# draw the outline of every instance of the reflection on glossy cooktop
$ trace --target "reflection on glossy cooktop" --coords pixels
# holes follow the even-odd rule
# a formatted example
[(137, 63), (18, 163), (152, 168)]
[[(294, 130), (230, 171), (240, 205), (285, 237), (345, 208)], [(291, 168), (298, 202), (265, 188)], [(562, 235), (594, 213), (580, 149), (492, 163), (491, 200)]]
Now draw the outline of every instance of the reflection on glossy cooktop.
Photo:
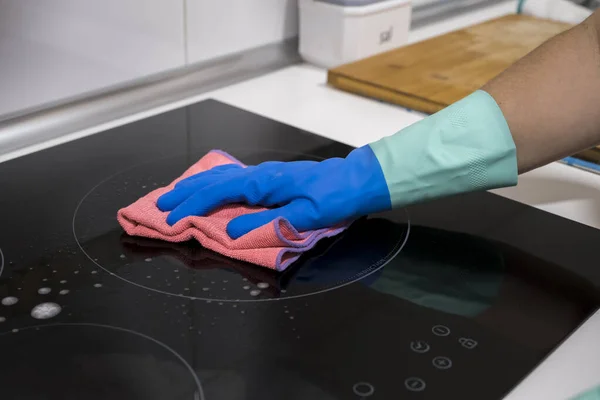
[(175, 244), (125, 235), (115, 220), (117, 210), (175, 177), (210, 149), (221, 148), (249, 165), (269, 160), (319, 159), (347, 154), (349, 147), (211, 100), (209, 100), (1, 164), (0, 185), (6, 194), (0, 197), (0, 394), (3, 399), (332, 399), (497, 399), (510, 390), (599, 306), (600, 271), (594, 266), (594, 243), (600, 242), (598, 231), (487, 193), (464, 195), (359, 219), (344, 234), (324, 240), (283, 273), (222, 257), (192, 242)]

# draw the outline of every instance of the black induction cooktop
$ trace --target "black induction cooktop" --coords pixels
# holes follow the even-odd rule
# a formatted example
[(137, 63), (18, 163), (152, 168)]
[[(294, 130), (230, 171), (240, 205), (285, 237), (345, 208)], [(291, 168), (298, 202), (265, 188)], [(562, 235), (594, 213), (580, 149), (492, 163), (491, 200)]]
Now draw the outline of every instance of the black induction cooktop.
[(363, 399), (498, 399), (509, 391), (600, 306), (600, 269), (595, 268), (600, 231), (543, 212), (489, 193), (463, 195), (360, 219), (340, 236), (324, 240), (283, 273), (228, 259), (191, 242), (172, 244), (125, 235), (116, 221), (116, 211), (159, 186), (167, 184), (210, 149), (223, 149), (248, 165), (268, 160), (320, 159), (348, 154), (349, 147), (212, 100), (208, 100), (0, 164), (0, 395), (2, 399), (209, 399), (301, 399), (322, 400)]

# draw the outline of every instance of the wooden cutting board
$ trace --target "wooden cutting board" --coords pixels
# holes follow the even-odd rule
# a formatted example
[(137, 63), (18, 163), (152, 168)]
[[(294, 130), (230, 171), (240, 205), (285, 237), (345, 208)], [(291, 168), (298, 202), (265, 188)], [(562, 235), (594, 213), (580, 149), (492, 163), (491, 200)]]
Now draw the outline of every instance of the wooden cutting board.
[(508, 15), (460, 30), (335, 68), (328, 71), (328, 84), (343, 90), (400, 105), (407, 108), (427, 113), (434, 113), (477, 90), (512, 64), (553, 36), (568, 29), (572, 25), (523, 15)]

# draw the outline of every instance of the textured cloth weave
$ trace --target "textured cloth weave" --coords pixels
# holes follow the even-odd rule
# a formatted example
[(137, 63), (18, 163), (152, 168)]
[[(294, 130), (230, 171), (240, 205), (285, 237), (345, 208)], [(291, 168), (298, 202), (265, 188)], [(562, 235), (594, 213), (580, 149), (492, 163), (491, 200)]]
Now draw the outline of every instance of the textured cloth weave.
[(168, 225), (166, 221), (168, 213), (160, 211), (156, 204), (159, 197), (174, 188), (176, 183), (192, 175), (209, 170), (216, 166), (235, 163), (244, 166), (241, 162), (228, 154), (218, 150), (212, 150), (199, 160), (168, 186), (156, 189), (125, 208), (120, 209), (117, 214), (118, 221), (127, 234), (137, 236), (162, 240), (170, 242), (182, 242), (195, 239), (204, 247), (231, 258), (252, 263), (282, 272), (305, 252), (314, 247), (320, 239), (337, 235), (347, 228), (345, 224), (327, 229), (299, 232), (284, 219), (279, 218), (235, 240), (231, 239), (226, 231), (227, 224), (234, 218), (241, 215), (265, 210), (265, 208), (250, 206), (243, 204), (233, 204), (221, 207), (205, 216), (192, 216), (184, 218), (172, 226)]

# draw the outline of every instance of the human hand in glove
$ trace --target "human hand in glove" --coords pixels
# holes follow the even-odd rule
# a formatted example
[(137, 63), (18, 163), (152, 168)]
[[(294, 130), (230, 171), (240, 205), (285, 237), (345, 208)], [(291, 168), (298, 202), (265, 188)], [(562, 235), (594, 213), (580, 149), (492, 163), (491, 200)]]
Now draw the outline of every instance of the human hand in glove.
[(280, 217), (285, 218), (298, 232), (330, 227), (372, 213), (391, 209), (389, 191), (379, 162), (369, 145), (354, 150), (345, 158), (333, 158), (322, 161), (267, 162), (254, 166), (243, 167), (235, 164), (223, 165), (187, 178), (177, 183), (174, 189), (158, 198), (157, 206), (161, 211), (170, 211), (166, 222), (172, 225), (189, 216), (203, 216), (221, 206), (232, 203), (240, 203), (268, 207), (269, 210), (237, 217), (228, 224), (227, 233), (235, 239)]
[(454, 104), (396, 133), (353, 151), (345, 158), (333, 158), (322, 161), (270, 162), (244, 168), (237, 165), (223, 165), (180, 181), (173, 190), (160, 197), (157, 204), (162, 211), (171, 211), (166, 221), (171, 225), (190, 215), (202, 216), (220, 206), (231, 203), (243, 203), (273, 208), (266, 211), (238, 217), (229, 223), (227, 230), (231, 238), (236, 238), (279, 217), (283, 217), (299, 231), (325, 228), (369, 214), (451, 195), (515, 185), (518, 177), (516, 148), (506, 121), (498, 105), (490, 95), (482, 91), (477, 91)]

